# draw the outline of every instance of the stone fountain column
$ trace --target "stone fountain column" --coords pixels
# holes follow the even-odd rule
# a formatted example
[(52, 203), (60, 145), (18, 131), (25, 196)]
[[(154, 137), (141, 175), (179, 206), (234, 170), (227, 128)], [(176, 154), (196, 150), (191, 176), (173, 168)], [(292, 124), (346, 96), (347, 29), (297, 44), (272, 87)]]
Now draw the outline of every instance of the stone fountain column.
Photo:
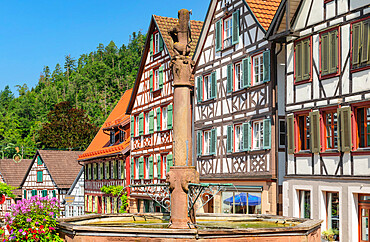
[(187, 195), (189, 183), (199, 183), (199, 175), (194, 166), (191, 166), (192, 162), (192, 146), (191, 97), (190, 92), (193, 87), (191, 80), (193, 80), (192, 71), (194, 63), (190, 56), (190, 46), (189, 41), (191, 40), (190, 21), (190, 11), (183, 9), (178, 12), (179, 23), (168, 31), (174, 42), (173, 47), (174, 55), (172, 58), (170, 66), (174, 76), (173, 85), (174, 89), (173, 120), (173, 144), (174, 166), (171, 167), (166, 179), (169, 184), (171, 196), (171, 209), (170, 228), (183, 229), (191, 227), (195, 222), (195, 211), (188, 212), (188, 200)]

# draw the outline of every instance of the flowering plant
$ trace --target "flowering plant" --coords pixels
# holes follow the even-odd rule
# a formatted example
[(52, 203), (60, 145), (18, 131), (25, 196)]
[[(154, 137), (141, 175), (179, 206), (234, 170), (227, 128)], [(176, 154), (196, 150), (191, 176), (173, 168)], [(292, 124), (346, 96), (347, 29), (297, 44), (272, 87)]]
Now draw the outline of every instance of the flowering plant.
[(30, 200), (24, 199), (11, 206), (11, 212), (5, 214), (5, 221), (6, 227), (10, 234), (8, 238), (3, 241), (63, 241), (56, 231), (56, 227), (57, 223), (55, 217), (60, 211), (60, 206), (59, 201), (55, 198), (33, 196)]

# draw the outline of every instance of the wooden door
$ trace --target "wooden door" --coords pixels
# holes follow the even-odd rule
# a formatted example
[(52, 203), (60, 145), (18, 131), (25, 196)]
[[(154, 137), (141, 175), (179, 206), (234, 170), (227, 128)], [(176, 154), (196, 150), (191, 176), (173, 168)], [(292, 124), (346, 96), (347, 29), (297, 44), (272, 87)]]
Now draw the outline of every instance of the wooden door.
[(98, 213), (101, 214), (102, 212), (102, 197), (100, 196), (98, 196)]

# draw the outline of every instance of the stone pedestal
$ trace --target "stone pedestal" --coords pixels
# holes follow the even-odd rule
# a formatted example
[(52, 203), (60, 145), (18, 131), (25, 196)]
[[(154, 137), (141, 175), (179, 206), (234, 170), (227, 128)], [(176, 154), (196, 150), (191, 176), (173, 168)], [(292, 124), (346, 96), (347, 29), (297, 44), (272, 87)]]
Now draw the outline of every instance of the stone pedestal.
[(194, 211), (191, 211), (189, 215), (188, 210), (188, 200), (187, 196), (188, 192), (188, 183), (199, 183), (199, 174), (194, 166), (174, 166), (171, 167), (166, 180), (170, 185), (169, 189), (171, 194), (171, 211), (170, 228), (177, 229), (187, 229), (191, 228), (191, 224), (195, 224), (195, 220)]

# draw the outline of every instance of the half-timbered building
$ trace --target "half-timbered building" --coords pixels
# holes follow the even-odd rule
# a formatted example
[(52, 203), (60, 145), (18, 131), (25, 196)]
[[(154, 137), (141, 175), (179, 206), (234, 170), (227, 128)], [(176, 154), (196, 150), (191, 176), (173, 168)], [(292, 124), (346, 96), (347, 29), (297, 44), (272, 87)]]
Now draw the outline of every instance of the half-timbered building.
[[(48, 197), (50, 198), (55, 197), (61, 202), (64, 200), (65, 196), (81, 170), (81, 166), (77, 162), (77, 158), (83, 152), (77, 151), (42, 150), (38, 150), (33, 158), (23, 179), (20, 185), (22, 192), (23, 198), (29, 199), (33, 196)], [(65, 208), (64, 204), (61, 204), (61, 217), (65, 217)]]
[(14, 199), (10, 197), (5, 197), (5, 201), (3, 197), (0, 197), (0, 217), (4, 217), (5, 213), (10, 211), (10, 205), (15, 204), (18, 200), (22, 199), (22, 192), (20, 188), (19, 188), (22, 181), (32, 160), (30, 159), (23, 159), (19, 161), (16, 161), (12, 159), (0, 159), (0, 182), (6, 183), (6, 184), (16, 188), (18, 188), (12, 191), (14, 195), (17, 195)]
[[(168, 32), (173, 27), (178, 23), (178, 19), (153, 15), (152, 16), (142, 57), (130, 102), (127, 111), (131, 116), (131, 183), (135, 185), (157, 183), (163, 183), (166, 177), (166, 173), (173, 164), (172, 141), (172, 135), (173, 91), (172, 83), (173, 77), (170, 68), (170, 63), (171, 59), (174, 55), (172, 48), (173, 42)], [(160, 211), (160, 207), (155, 205), (146, 193), (143, 193), (132, 187), (130, 205), (130, 212), (139, 212)], [(191, 53), (193, 53), (196, 46), (203, 22), (191, 20)]]
[(284, 215), (299, 217), (322, 219), (322, 231), (332, 229), (339, 230), (339, 241), (369, 241), (370, 183), (370, 18), (370, 6), (368, 1), (354, 0), (302, 0), (289, 0), (282, 3), (267, 35), (268, 39), (285, 48), (285, 61), (281, 62), (277, 60), (278, 64), (285, 65), (287, 129), (287, 145), (286, 178), (283, 185), (284, 203), (283, 207)]
[(266, 32), (280, 3), (280, 0), (265, 1), (261, 0), (213, 0), (210, 4), (194, 58), (196, 62), (195, 79), (196, 84), (194, 115), (195, 122), (196, 152), (194, 159), (202, 182), (213, 183), (233, 183), (235, 187), (230, 187), (216, 196), (204, 208), (204, 212), (257, 214), (262, 213), (277, 214), (278, 178), (278, 157), (284, 158), (284, 143), (279, 143), (278, 124), (284, 120), (284, 109), (278, 111), (277, 99), (281, 99), (277, 94), (276, 69), (270, 62), (276, 51), (264, 38)]
[(84, 166), (83, 168), (82, 166), (80, 171), (69, 190), (68, 190), (63, 202), (61, 203), (65, 204), (65, 216), (68, 217), (79, 216), (84, 214)]
[(121, 200), (111, 194), (107, 194), (101, 191), (102, 186), (124, 186), (124, 192), (129, 192), (127, 187), (130, 183), (129, 176), (130, 138), (130, 116), (125, 114), (126, 109), (132, 93), (132, 89), (128, 89), (122, 96), (88, 147), (78, 159), (85, 167), (85, 212), (105, 213), (118, 213), (121, 206)]

